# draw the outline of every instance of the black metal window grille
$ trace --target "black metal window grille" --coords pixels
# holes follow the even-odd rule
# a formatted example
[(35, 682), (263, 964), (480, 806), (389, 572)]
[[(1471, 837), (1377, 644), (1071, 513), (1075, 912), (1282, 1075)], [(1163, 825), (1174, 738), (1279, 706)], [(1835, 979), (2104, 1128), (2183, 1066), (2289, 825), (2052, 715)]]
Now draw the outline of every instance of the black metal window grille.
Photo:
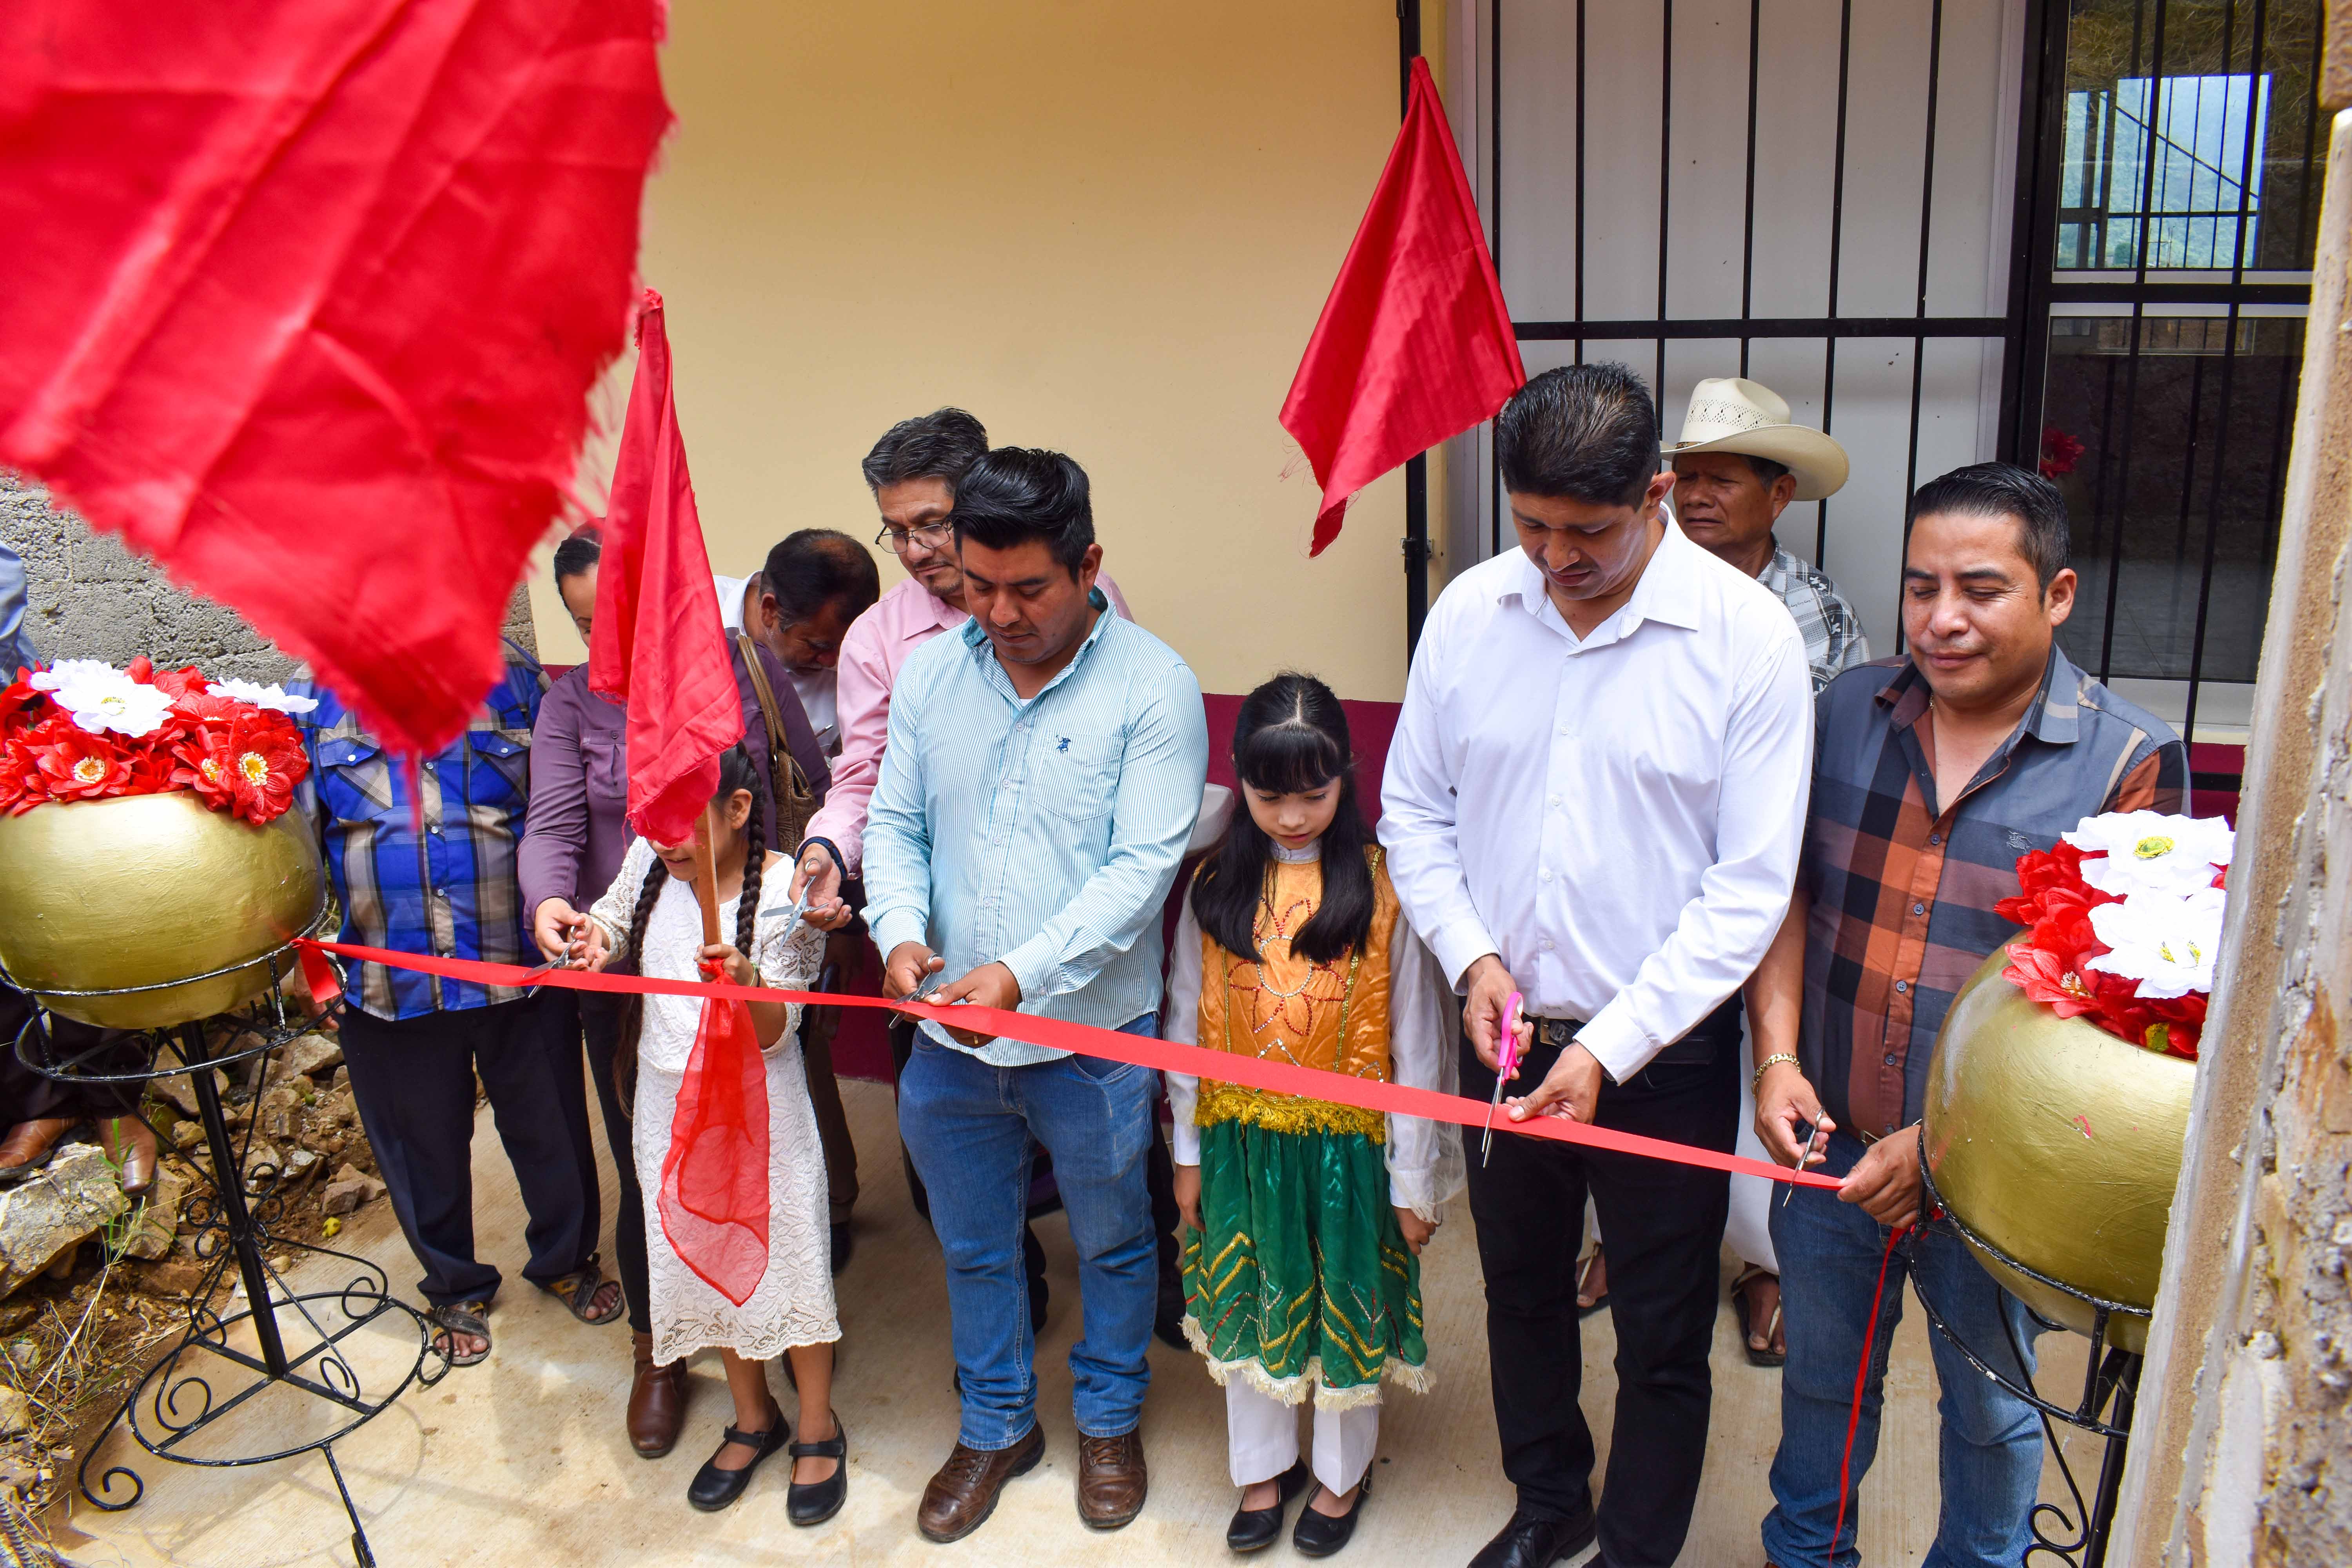
[[(1781, 536), (1835, 576), (1832, 509), (1864, 508), (1842, 525), (1901, 530), (1902, 501), (1921, 479), (1928, 381), (1939, 350), (2000, 356), (1989, 455), (2055, 468), (2073, 506), (2084, 595), (2063, 646), (2102, 679), (2157, 683), (2146, 695), (2194, 736), (2202, 686), (2251, 680), (2275, 544), (2315, 214), (2317, 0), (2026, 0), (2014, 83), (2014, 150), (2004, 253), (1992, 259), (2000, 312), (1979, 311), (1937, 278), (1942, 248), (1973, 242), (1937, 205), (1938, 159), (1975, 151), (1945, 140), (1946, 92), (1982, 85), (1986, 8), (1941, 0), (1837, 0), (1834, 111), (1826, 142), (1810, 154), (1832, 166), (1819, 310), (1759, 314), (1759, 109), (1781, 84), (1762, 68), (1764, 37), (1795, 8), (1748, 0), (1738, 315), (1676, 314), (1670, 307), (1681, 271), (1724, 260), (1675, 247), (1678, 178), (1675, 76), (1678, 53), (1741, 8), (1687, 1), (1657, 0), (1655, 213), (1652, 313), (1588, 313), (1587, 269), (1596, 221), (1622, 229), (1632, 216), (1622, 200), (1602, 215), (1590, 202), (1588, 87), (1599, 26), (1622, 35), (1633, 8), (1488, 0), (1480, 14), (1484, 205), (1507, 296), (1524, 292), (1506, 240), (1519, 217), (1506, 198), (1515, 159), (1569, 159), (1570, 243), (1541, 265), (1566, 273), (1569, 312), (1514, 323), (1532, 361), (1546, 343), (1625, 359), (1651, 373), (1669, 439), (1682, 410), (1669, 397), (1670, 347), (1716, 352), (1704, 374), (1748, 374), (1761, 344), (1776, 345), (1774, 384), (1840, 437), (1841, 365), (1909, 363), (1900, 493), (1844, 494), (1817, 506), (1810, 539)], [(1911, 161), (1918, 224), (1899, 255), (1880, 226), (1858, 258), (1849, 202), (1854, 159), (1885, 172), (1888, 148), (1855, 142), (1856, 67), (1885, 71), (1889, 28), (1925, 30)], [(1548, 62), (1574, 112), (1570, 134), (1528, 149), (1509, 142), (1505, 87), (1516, 34), (1564, 26), (1573, 41), (1547, 36)], [(1488, 463), (1489, 549), (1509, 543), (1499, 470)], [(1893, 603), (1897, 584), (1877, 573), (1843, 584), (1858, 605)], [(1790, 347), (1819, 345), (1812, 384), (1782, 386)], [(1887, 309), (1886, 275), (1901, 269), (1910, 309)], [(1815, 47), (1827, 49), (1827, 5), (1808, 10)], [(1955, 49), (1976, 77), (1951, 77)]]

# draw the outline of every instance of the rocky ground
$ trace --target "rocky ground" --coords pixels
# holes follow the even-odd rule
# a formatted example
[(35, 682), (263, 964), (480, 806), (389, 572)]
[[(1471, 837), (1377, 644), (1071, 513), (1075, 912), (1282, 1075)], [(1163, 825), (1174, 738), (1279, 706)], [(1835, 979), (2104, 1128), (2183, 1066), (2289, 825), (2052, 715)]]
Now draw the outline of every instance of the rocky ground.
[[(187, 1324), (192, 1296), (204, 1286), (226, 1237), (201, 1225), (211, 1214), (210, 1164), (187, 1073), (152, 1084), (145, 1109), (163, 1152), (154, 1185), (142, 1202), (124, 1198), (114, 1169), (97, 1144), (69, 1146), (34, 1179), (0, 1192), (0, 1491), (13, 1491), (37, 1519), (61, 1502), (71, 1485), (82, 1446), (93, 1440), (124, 1393)], [(240, 1159), (239, 1184), (278, 1240), (331, 1246), (350, 1215), (383, 1195), (331, 1026), (216, 1075)], [(238, 1277), (232, 1260), (214, 1282), (211, 1304), (226, 1313)], [(229, 1055), (258, 1042), (219, 1026), (215, 1050)]]

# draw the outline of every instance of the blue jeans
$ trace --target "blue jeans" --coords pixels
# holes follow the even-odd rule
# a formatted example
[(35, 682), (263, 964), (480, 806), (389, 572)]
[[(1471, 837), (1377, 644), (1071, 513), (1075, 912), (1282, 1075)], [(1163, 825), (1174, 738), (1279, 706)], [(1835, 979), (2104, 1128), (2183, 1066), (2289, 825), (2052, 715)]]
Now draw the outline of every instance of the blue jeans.
[[(1158, 1282), (1157, 1242), (1145, 1176), (1158, 1081), (1150, 1069), (1076, 1056), (1026, 1066), (1001, 1068), (919, 1035), (898, 1088), (901, 1134), (929, 1194), (931, 1219), (945, 1255), (954, 1352), (961, 1386), (961, 1443), (974, 1449), (995, 1452), (1023, 1441), (1035, 1424), (1034, 1351), (1023, 1248), (1033, 1136), (1049, 1151), (1078, 1257), (1083, 1332), (1070, 1353), (1076, 1427), (1086, 1436), (1117, 1436), (1136, 1429), (1150, 1375), (1147, 1351), (1152, 1334)], [(1157, 1037), (1158, 1017), (1148, 1015), (1122, 1026), (1121, 1033)]]
[[(1779, 1568), (1852, 1568), (1858, 1563), (1856, 1506), (1851, 1493), (1834, 1560), (1830, 1552), (1846, 1428), (1887, 1231), (1861, 1209), (1824, 1189), (1797, 1188), (1785, 1206), (1775, 1197), (1769, 1225), (1780, 1268), (1788, 1360), (1783, 1370), (1782, 1436), (1769, 1476), (1776, 1502), (1761, 1527), (1766, 1555)], [(1922, 1568), (2015, 1568), (2031, 1540), (2028, 1522), (2042, 1468), (2042, 1432), (2034, 1410), (1983, 1376), (1941, 1333), (1928, 1334), (1940, 1387), (1940, 1510), (1937, 1537)], [(2028, 1386), (2040, 1325), (1955, 1237), (1929, 1232), (1916, 1237), (1916, 1264), (1898, 1249), (1886, 1265), (1886, 1290), (1853, 1442), (1851, 1482), (1857, 1492), (1875, 1453), (1888, 1348), (1899, 1320), (1906, 1273), (1971, 1350), (2013, 1382)], [(1840, 1131), (1830, 1138), (1824, 1172), (1842, 1177), (1862, 1158), (1863, 1144)], [(2022, 1366), (2011, 1349), (2011, 1331), (2023, 1352)]]

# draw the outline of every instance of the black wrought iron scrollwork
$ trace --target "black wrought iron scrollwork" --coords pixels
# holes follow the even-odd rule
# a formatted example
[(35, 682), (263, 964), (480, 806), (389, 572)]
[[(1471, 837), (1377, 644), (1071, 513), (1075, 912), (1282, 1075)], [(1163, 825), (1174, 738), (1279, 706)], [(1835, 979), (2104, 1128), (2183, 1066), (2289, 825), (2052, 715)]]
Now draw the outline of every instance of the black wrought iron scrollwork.
[[(257, 1180), (247, 1173), (257, 1131), (250, 1118), (237, 1137), (228, 1126), (215, 1073), (222, 1067), (261, 1058), (252, 1089), (257, 1097), (268, 1086), (269, 1053), (314, 1026), (288, 1015), (278, 964), (271, 956), (271, 984), (267, 995), (236, 1019), (243, 1047), (216, 1056), (200, 1026), (181, 1026), (175, 1035), (136, 1035), (111, 1039), (102, 1062), (93, 1050), (60, 1056), (39, 1005), (12, 1044), (20, 1062), (45, 1076), (71, 1083), (133, 1084), (187, 1072), (205, 1132), (202, 1185), (184, 1202), (180, 1217), (194, 1232), (190, 1249), (205, 1268), (180, 1341), (138, 1380), (90, 1443), (77, 1471), (77, 1487), (90, 1505), (110, 1513), (132, 1507), (144, 1496), (144, 1479), (120, 1462), (92, 1470), (100, 1450), (120, 1426), (150, 1455), (176, 1464), (237, 1468), (317, 1452), (329, 1465), (352, 1525), (354, 1555), (364, 1565), (374, 1562), (332, 1445), (386, 1409), (412, 1386), (431, 1386), (450, 1368), (447, 1347), (435, 1347), (423, 1312), (392, 1295), (387, 1273), (368, 1259), (322, 1245), (272, 1235), (289, 1194), (275, 1167)], [(194, 1438), (206, 1428), (273, 1389), (326, 1402), (347, 1415), (332, 1429), (272, 1452), (211, 1457), (197, 1452)], [(371, 1325), (401, 1320), (415, 1336), (416, 1355), (389, 1389), (371, 1398), (341, 1344)], [(341, 1289), (298, 1291), (276, 1259), (289, 1254), (317, 1255), (348, 1263), (352, 1271)], [(247, 1300), (244, 1310), (224, 1315), (210, 1304), (224, 1276), (235, 1265)], [(289, 1352), (280, 1317), (307, 1328), (313, 1341)], [(249, 1352), (231, 1331), (243, 1326), (260, 1353)]]

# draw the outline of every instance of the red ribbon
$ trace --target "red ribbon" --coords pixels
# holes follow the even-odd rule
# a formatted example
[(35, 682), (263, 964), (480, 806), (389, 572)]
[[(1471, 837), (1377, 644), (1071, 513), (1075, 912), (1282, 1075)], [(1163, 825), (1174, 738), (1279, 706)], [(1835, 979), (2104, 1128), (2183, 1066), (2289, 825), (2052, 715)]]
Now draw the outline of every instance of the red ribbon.
[[(550, 985), (585, 991), (877, 1008), (935, 1021), (961, 1030), (1016, 1039), (1040, 1047), (1386, 1113), (1471, 1126), (1485, 1125), (1489, 1106), (1468, 1098), (1129, 1034), (1061, 1019), (968, 1005), (945, 1006), (889, 1001), (878, 997), (667, 980), (560, 969), (534, 971), (517, 965), (427, 956), (357, 945), (300, 939), (296, 947), (490, 986)], [(1547, 1116), (1497, 1121), (1496, 1130), (1834, 1191), (1841, 1179), (1811, 1171), (1795, 1171), (1762, 1161)]]

